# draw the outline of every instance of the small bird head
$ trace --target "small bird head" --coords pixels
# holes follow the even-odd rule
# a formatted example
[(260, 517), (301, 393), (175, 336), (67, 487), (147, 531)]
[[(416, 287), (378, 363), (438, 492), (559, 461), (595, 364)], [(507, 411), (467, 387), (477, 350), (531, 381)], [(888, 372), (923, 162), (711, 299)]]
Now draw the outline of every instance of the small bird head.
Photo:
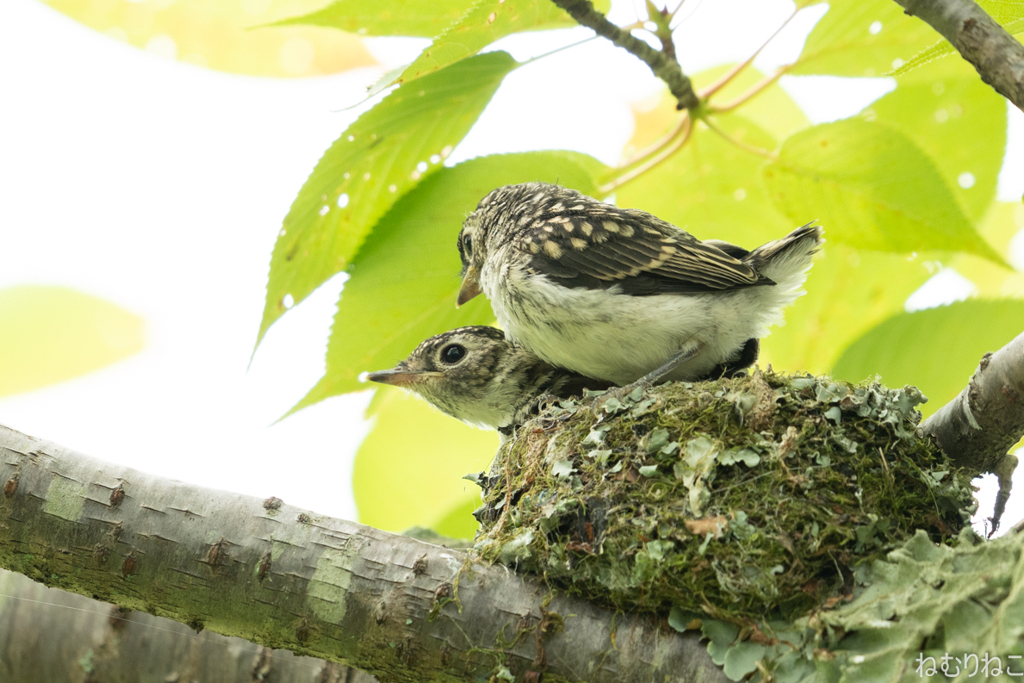
[(457, 244), (462, 264), (462, 284), (457, 301), (457, 307), (468, 302), (482, 292), (480, 279), (485, 262), (489, 253), (511, 238), (513, 230), (521, 222), (523, 207), (531, 207), (530, 198), (543, 196), (561, 188), (543, 183), (535, 182), (500, 187), (487, 194), (479, 203), (475, 211), (467, 218), (459, 235)]
[(517, 408), (530, 394), (534, 387), (525, 385), (525, 380), (538, 364), (550, 371), (548, 366), (532, 355), (514, 346), (499, 329), (485, 326), (468, 326), (449, 331), (427, 339), (393, 369), (369, 373), (367, 380), (397, 386), (418, 394), (444, 413), (470, 424), (495, 428), (509, 424)]

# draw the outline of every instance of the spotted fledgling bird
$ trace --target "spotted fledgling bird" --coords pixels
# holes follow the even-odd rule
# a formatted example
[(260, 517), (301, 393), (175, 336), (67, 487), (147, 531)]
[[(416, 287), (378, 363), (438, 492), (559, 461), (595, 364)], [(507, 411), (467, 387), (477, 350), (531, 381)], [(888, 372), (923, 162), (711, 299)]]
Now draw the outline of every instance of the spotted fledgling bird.
[(823, 242), (820, 227), (807, 225), (751, 251), (717, 240), (702, 241), (651, 214), (603, 203), (570, 189), (544, 183), (529, 183), (500, 187), (487, 195), (465, 222), (457, 240), (464, 270), (458, 306), (483, 292), (488, 296), (496, 317), (512, 341), (523, 346), (551, 364), (622, 385), (642, 379), (646, 384), (662, 380), (695, 380), (723, 367), (737, 369), (756, 360), (758, 339), (766, 335), (770, 325), (781, 322), (781, 310), (804, 292), (801, 288), (815, 252)]
[(398, 386), (418, 394), (444, 413), (473, 425), (494, 428), (506, 436), (538, 407), (538, 400), (545, 398), (568, 398), (581, 394), (584, 389), (601, 390), (609, 388), (610, 382), (585, 377), (574, 372), (551, 366), (528, 351), (509, 342), (500, 329), (483, 326), (469, 326), (455, 329), (427, 339), (393, 369), (369, 373), (367, 380)]

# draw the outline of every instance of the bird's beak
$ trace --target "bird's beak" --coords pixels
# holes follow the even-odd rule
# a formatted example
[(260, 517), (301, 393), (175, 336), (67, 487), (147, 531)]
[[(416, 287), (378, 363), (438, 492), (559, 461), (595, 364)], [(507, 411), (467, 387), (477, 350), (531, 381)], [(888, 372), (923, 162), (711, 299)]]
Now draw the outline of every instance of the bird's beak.
[(479, 284), (479, 273), (475, 266), (469, 266), (463, 279), (456, 303), (456, 308), (468, 302), (480, 294), (481, 290)]
[(435, 372), (418, 372), (395, 368), (396, 369), (385, 370), (368, 373), (365, 378), (370, 381), (401, 387), (406, 387), (417, 384), (431, 378), (440, 376), (443, 373)]

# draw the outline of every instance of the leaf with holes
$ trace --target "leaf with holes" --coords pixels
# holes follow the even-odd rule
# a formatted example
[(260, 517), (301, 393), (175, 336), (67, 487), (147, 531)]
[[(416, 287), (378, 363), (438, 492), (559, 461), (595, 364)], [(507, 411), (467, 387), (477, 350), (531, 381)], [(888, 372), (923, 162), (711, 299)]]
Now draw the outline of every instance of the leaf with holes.
[(1003, 260), (976, 232), (931, 158), (899, 130), (880, 123), (853, 118), (810, 128), (791, 137), (783, 144), (777, 160), (765, 167), (764, 176), (771, 196), (780, 210), (798, 223), (817, 217), (826, 227), (830, 240), (860, 248), (902, 253), (940, 251), (973, 253), (1003, 265)]
[(362, 372), (389, 368), (409, 354), (425, 338), (462, 325), (491, 323), (494, 319), (488, 300), (482, 296), (457, 310), (455, 306), (461, 265), (455, 242), (463, 221), (489, 191), (502, 185), (537, 180), (556, 182), (591, 195), (594, 191), (594, 179), (605, 167), (587, 155), (565, 152), (534, 152), (482, 157), (439, 171), (407, 194), (381, 220), (351, 265), (352, 278), (344, 285), (329, 342), (325, 375), (291, 412), (328, 397), (368, 388), (357, 379)]
[(809, 34), (801, 54), (790, 74), (817, 74), (860, 77), (880, 76), (901, 65), (906, 59), (935, 42), (935, 31), (923, 21), (905, 15), (903, 9), (891, 0), (848, 0), (844, 2), (831, 2), (829, 10)]
[(879, 374), (884, 383), (890, 386), (917, 385), (930, 400), (923, 412), (930, 415), (957, 395), (963, 388), (985, 353), (996, 351), (1024, 331), (1024, 300), (969, 300), (940, 307), (909, 313), (900, 313), (875, 327), (851, 345), (838, 360), (833, 369), (833, 377), (857, 382)]
[(398, 89), (356, 120), (321, 158), (290, 209), (272, 255), (266, 301), (257, 345), (273, 322), (335, 274), (346, 268), (377, 221), (399, 198), (422, 179), (439, 170), (441, 162), (469, 131), (505, 76), (518, 64), (505, 52), (495, 52), (470, 58), (421, 80), (413, 87)]
[(955, 196), (973, 220), (980, 220), (994, 199), (997, 179), (1006, 149), (1007, 108), (1005, 99), (980, 80), (972, 67), (962, 60), (940, 62), (924, 67), (912, 77), (900, 80), (897, 89), (868, 106), (862, 113), (865, 117), (897, 127), (929, 155)]

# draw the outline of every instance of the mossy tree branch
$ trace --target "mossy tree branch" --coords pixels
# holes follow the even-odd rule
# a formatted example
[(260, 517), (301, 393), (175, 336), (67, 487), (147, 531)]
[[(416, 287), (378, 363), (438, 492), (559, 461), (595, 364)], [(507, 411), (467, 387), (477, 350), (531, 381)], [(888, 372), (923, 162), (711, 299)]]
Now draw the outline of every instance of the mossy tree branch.
[(674, 55), (674, 46), (668, 53), (656, 50), (618, 26), (612, 23), (587, 0), (551, 0), (559, 7), (567, 12), (579, 24), (591, 29), (617, 46), (627, 50), (647, 64), (655, 76), (664, 81), (677, 101), (677, 109), (695, 109), (700, 103), (689, 78), (684, 74)]
[(696, 636), (679, 634), (652, 618), (611, 612), (574, 597), (555, 596), (539, 581), (521, 578), (505, 568), (476, 562), (467, 554), (291, 507), (274, 498), (263, 500), (160, 479), (125, 467), (103, 463), (0, 426), (0, 565), (55, 587), (271, 647), (340, 662), (370, 672), (385, 680), (480, 681), (506, 668), (521, 681), (532, 671), (566, 681), (726, 680)]
[(1024, 111), (1024, 46), (1014, 38), (994, 20), (973, 0), (895, 0), (909, 15), (918, 17), (930, 25), (953, 45), (965, 60), (973, 65), (983, 80), (1020, 109)]

